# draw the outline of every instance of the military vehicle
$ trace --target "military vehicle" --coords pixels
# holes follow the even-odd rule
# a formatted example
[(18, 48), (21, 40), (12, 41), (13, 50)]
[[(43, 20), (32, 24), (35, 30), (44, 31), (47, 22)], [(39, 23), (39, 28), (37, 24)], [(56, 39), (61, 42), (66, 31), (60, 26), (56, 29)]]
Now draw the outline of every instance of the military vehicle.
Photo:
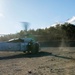
[(24, 24), (25, 32), (25, 37), (23, 38), (17, 38), (11, 39), (5, 42), (0, 42), (0, 51), (23, 51), (25, 53), (38, 53), (40, 49), (40, 44), (36, 41), (30, 37), (30, 38), (26, 36), (28, 35), (27, 31), (28, 27), (28, 23), (26, 22), (21, 22)]
[(40, 49), (40, 44), (38, 42), (31, 38), (13, 38), (15, 39), (11, 39), (6, 42), (0, 42), (0, 51), (16, 51), (14, 52), (19, 51), (23, 51), (25, 53), (38, 53)]

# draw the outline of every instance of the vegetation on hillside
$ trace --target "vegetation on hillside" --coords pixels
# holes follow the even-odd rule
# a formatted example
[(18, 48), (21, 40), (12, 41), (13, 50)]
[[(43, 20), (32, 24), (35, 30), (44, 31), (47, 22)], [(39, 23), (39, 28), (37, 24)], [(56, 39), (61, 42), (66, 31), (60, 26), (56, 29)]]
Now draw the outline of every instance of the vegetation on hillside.
[(44, 41), (48, 42), (52, 40), (54, 41), (55, 40), (59, 40), (59, 41), (63, 39), (65, 40), (74, 41), (75, 41), (75, 25), (66, 23), (61, 25), (59, 24), (56, 25), (56, 26), (43, 29), (38, 29), (36, 30), (32, 29), (27, 31), (28, 34), (26, 34), (26, 31), (25, 30), (21, 30), (21, 31), (15, 34), (11, 34), (3, 36), (0, 37), (0, 41), (6, 41), (13, 38), (23, 38), (27, 35), (28, 37), (35, 38), (39, 41), (42, 41), (40, 42)]

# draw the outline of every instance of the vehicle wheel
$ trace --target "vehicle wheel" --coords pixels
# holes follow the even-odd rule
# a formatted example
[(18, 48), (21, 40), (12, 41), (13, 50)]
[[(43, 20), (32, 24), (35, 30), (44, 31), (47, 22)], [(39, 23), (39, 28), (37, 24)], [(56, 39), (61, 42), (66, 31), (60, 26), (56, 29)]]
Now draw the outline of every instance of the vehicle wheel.
[(29, 54), (31, 52), (29, 51), (23, 51), (23, 53)]
[(23, 53), (26, 53), (26, 51), (23, 51)]
[(34, 46), (34, 47), (31, 52), (33, 54), (35, 54), (39, 52), (39, 44), (36, 43)]

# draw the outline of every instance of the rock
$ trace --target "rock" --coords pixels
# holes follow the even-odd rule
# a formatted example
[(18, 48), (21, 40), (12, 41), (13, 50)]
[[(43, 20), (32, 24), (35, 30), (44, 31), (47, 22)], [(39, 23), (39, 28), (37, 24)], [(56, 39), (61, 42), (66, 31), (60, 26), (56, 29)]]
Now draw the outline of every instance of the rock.
[(31, 72), (33, 71), (28, 71), (29, 74), (33, 73)]

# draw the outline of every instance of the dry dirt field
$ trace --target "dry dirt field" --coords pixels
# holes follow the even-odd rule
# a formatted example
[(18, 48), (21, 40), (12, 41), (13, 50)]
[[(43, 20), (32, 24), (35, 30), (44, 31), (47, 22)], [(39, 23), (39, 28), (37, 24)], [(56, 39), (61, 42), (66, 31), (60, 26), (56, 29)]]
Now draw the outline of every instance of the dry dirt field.
[(21, 52), (0, 52), (0, 75), (75, 75), (75, 47), (50, 47), (46, 48), (42, 48), (40, 52), (39, 53), (35, 55), (29, 54), (25, 54)]

